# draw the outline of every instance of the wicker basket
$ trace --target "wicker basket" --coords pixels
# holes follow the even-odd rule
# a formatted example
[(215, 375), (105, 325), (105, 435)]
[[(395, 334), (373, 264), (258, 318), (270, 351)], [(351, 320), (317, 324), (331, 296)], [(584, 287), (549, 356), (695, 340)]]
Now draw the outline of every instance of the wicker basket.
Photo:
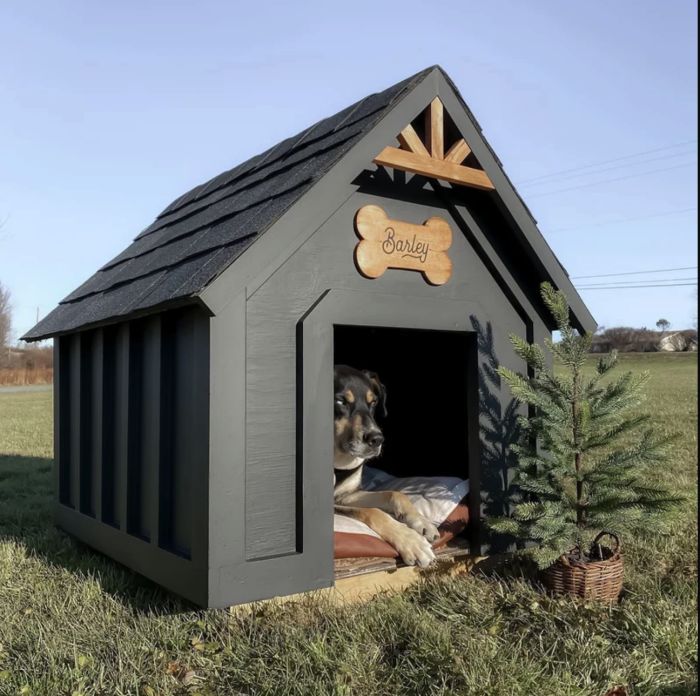
[(624, 565), (621, 553), (621, 544), (619, 538), (613, 534), (603, 533), (596, 538), (593, 544), (593, 548), (597, 547), (604, 536), (611, 536), (616, 543), (614, 551), (606, 547), (601, 547), (605, 561), (601, 561), (585, 563), (570, 561), (568, 565), (562, 560), (557, 561), (554, 565), (542, 572), (542, 580), (547, 590), (556, 596), (574, 596), (586, 600), (617, 601), (622, 591), (624, 580)]

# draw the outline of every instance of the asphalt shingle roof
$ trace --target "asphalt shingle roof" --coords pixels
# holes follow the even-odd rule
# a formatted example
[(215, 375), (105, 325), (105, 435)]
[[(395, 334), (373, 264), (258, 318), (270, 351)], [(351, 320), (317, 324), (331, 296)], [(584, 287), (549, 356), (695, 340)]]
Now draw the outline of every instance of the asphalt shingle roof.
[(117, 317), (121, 318), (199, 293), (296, 202), (360, 139), (364, 136), (401, 97), (425, 78), (433, 69), (428, 69), (382, 92), (371, 95), (188, 192), (169, 205), (148, 228), (139, 234), (131, 245), (68, 296), (23, 338), (37, 340)]

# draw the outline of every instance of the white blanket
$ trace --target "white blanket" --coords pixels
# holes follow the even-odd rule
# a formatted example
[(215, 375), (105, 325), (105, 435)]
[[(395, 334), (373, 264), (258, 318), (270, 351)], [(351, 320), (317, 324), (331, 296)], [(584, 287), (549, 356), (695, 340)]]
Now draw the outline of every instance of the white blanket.
[[(418, 511), (438, 527), (445, 521), (469, 492), (469, 481), (451, 477), (421, 477), (395, 478), (385, 472), (365, 466), (363, 473), (362, 490), (369, 491), (391, 490), (406, 494)], [(339, 515), (334, 515), (334, 532), (340, 532), (362, 534), (378, 537), (376, 533), (362, 522)]]

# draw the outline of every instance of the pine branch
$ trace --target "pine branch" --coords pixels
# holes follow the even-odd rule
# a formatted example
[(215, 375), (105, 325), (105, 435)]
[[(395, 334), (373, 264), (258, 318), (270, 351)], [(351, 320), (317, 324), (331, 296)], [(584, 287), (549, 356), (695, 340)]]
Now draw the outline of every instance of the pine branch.
[[(644, 430), (632, 444), (627, 444), (631, 435), (648, 423), (651, 416), (629, 412), (644, 401), (643, 388), (649, 378), (648, 373), (635, 374), (628, 371), (612, 381), (604, 380), (618, 365), (618, 355), (614, 353), (599, 360), (593, 378), (584, 379), (583, 369), (588, 359), (593, 336), (589, 333), (580, 335), (571, 327), (569, 306), (565, 295), (546, 283), (542, 287), (542, 299), (552, 314), (561, 336), (560, 343), (544, 340), (550, 352), (565, 368), (565, 374), (556, 374), (548, 367), (542, 348), (511, 335), (515, 352), (534, 372), (534, 377), (499, 368), (496, 376), (509, 386), (515, 403), (526, 403), (536, 409), (536, 417), (516, 419), (522, 441), (510, 451), (518, 459), (514, 483), (522, 493), (511, 501), (514, 507), (512, 518), (488, 521), (493, 530), (524, 540), (538, 542), (539, 546), (527, 551), (541, 567), (547, 567), (577, 546), (582, 553), (588, 550), (596, 534), (602, 531), (613, 531), (618, 534), (634, 533), (646, 523), (665, 529), (676, 517), (685, 500), (663, 487), (648, 483), (643, 479), (648, 466), (660, 466), (667, 461), (676, 436), (658, 436), (650, 429)], [(502, 427), (494, 406), (492, 432)]]

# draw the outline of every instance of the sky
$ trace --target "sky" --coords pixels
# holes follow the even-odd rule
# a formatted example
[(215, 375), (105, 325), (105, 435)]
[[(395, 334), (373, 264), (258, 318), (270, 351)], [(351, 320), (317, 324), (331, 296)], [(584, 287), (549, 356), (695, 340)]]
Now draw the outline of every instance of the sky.
[[(604, 283), (697, 278), (697, 147), (697, 3), (692, 0), (591, 0), (585, 4), (552, 0), (447, 0), (437, 3), (356, 0), (352, 3), (128, 0), (112, 3), (71, 0), (6, 0), (0, 6), (0, 220), (0, 280), (12, 293), (18, 337), (123, 248), (171, 201), (202, 182), (371, 93), (382, 90), (428, 66), (439, 63), (455, 82), (539, 223), (540, 229), (578, 286)], [(694, 286), (580, 291), (600, 325), (652, 326), (663, 316), (679, 328), (690, 326), (697, 305)], [(687, 267), (691, 270), (590, 280), (578, 277)]]

